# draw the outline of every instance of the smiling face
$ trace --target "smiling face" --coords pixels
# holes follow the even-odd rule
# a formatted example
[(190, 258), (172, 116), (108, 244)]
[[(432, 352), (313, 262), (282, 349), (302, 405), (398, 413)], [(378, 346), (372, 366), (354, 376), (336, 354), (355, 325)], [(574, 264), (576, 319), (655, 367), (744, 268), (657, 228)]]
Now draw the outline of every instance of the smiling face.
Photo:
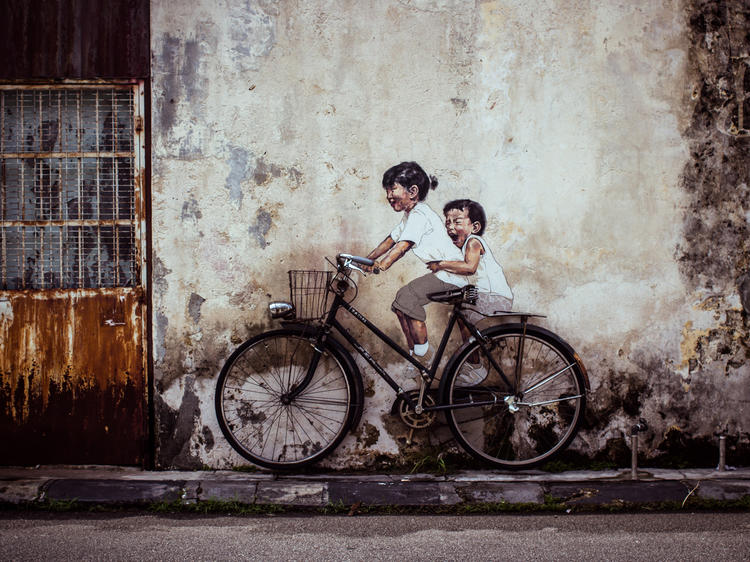
[(411, 210), (415, 206), (418, 201), (418, 189), (416, 186), (412, 186), (408, 189), (398, 183), (394, 183), (393, 186), (385, 187), (387, 199), (394, 211), (398, 212)]
[(446, 219), (445, 224), (448, 235), (456, 246), (461, 248), (469, 235), (478, 232), (481, 228), (481, 224), (477, 221), (472, 223), (467, 209), (450, 209), (445, 213)]

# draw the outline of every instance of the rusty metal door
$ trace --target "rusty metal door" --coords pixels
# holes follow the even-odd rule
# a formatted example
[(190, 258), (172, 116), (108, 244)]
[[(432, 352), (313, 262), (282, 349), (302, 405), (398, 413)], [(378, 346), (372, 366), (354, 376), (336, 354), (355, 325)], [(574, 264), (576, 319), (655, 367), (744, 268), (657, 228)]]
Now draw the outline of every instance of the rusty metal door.
[(146, 252), (144, 190), (144, 83), (104, 83), (99, 82), (39, 86), (0, 85), (0, 415), (0, 432), (3, 442), (0, 464), (48, 464), (53, 463), (142, 464), (147, 454), (147, 393), (145, 327)]

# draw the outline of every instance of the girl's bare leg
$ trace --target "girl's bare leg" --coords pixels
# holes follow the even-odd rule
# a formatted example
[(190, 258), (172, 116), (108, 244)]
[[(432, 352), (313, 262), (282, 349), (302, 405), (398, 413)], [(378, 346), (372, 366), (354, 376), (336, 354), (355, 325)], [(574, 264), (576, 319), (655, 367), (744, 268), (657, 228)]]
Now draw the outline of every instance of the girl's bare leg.
[(410, 323), (410, 328), (413, 340), (415, 344), (423, 344), (427, 342), (428, 336), (427, 332), (426, 323), (422, 321), (412, 318), (406, 317)]
[(414, 346), (414, 339), (412, 335), (410, 321), (411, 319), (404, 314), (400, 310), (395, 310), (397, 316), (403, 332), (406, 338), (409, 350), (413, 350)]

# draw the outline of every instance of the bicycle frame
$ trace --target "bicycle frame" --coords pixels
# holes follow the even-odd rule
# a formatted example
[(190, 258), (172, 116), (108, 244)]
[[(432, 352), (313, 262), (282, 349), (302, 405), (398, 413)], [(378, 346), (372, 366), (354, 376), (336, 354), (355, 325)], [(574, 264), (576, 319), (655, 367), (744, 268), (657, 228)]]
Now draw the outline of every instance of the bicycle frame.
[[(378, 374), (394, 391), (402, 399), (412, 408), (418, 412), (460, 408), (464, 405), (438, 405), (422, 408), (422, 400), (424, 392), (420, 393), (419, 404), (415, 404), (409, 395), (387, 372), (367, 350), (336, 317), (339, 309), (344, 309), (389, 347), (419, 370), (425, 386), (424, 391), (429, 390), (436, 377), (438, 367), (440, 363), (455, 325), (459, 322), (468, 328), (484, 352), (489, 361), (509, 388), (513, 388), (502, 369), (485, 347), (486, 341), (474, 324), (467, 320), (460, 307), (460, 303), (454, 303), (447, 327), (444, 332), (430, 367), (428, 368), (412, 356), (343, 298), (337, 291), (334, 295), (334, 300), (324, 322), (319, 328), (315, 347), (316, 351), (304, 379), (285, 399), (291, 401), (305, 389), (312, 379), (322, 353), (322, 344), (332, 329), (336, 330), (373, 368)], [(497, 400), (467, 403), (465, 407), (496, 404)]]

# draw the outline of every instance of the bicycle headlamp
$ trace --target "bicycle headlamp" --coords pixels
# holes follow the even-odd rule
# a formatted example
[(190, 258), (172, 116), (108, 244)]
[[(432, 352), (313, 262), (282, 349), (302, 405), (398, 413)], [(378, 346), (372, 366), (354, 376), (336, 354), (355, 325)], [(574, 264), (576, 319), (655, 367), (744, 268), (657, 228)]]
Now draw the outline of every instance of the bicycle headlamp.
[(268, 304), (270, 314), (272, 318), (293, 318), (295, 315), (295, 307), (291, 303), (283, 301), (275, 301)]

